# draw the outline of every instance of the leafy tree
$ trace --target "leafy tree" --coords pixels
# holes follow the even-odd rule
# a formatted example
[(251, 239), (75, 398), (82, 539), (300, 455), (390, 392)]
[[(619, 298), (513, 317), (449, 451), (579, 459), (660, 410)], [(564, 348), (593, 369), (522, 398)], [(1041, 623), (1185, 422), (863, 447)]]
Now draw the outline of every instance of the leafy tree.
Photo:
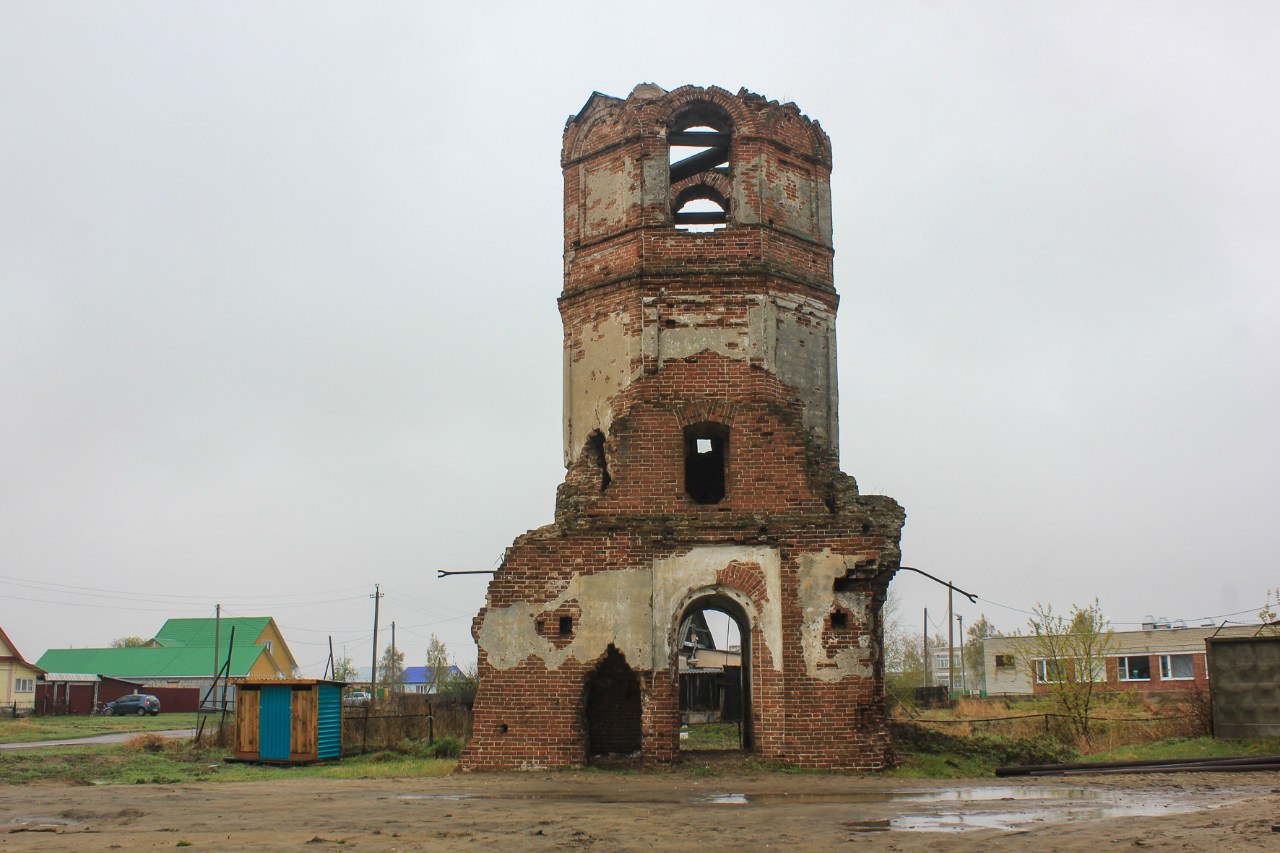
[(386, 688), (388, 692), (398, 692), (403, 684), (405, 653), (388, 644), (378, 664), (377, 682), (379, 686)]
[(442, 690), (456, 695), (464, 702), (471, 702), (474, 698), (478, 689), (478, 672), (475, 665), (459, 666), (457, 672), (450, 672), (447, 676)]
[(1000, 632), (986, 619), (985, 614), (981, 614), (978, 619), (970, 623), (966, 630), (965, 665), (968, 672), (976, 676), (981, 689), (986, 691), (985, 650), (985, 639), (1000, 636)]
[(1028, 634), (1016, 645), (1016, 653), (1036, 684), (1040, 685), (1058, 712), (1066, 718), (1068, 727), (1075, 736), (1087, 738), (1089, 734), (1090, 714), (1106, 681), (1105, 658), (1115, 647), (1114, 635), (1096, 600), (1085, 608), (1073, 605), (1069, 615), (1056, 614), (1049, 604), (1034, 605), (1028, 624)]
[(1263, 625), (1263, 632), (1272, 635), (1280, 635), (1280, 586), (1273, 590), (1267, 590), (1264, 604), (1258, 613), (1258, 619)]
[(447, 645), (433, 633), (429, 640), (426, 652), (426, 665), (430, 670), (432, 679), (431, 690), (435, 692), (441, 692), (444, 688), (444, 682), (448, 680), (449, 674), (449, 661)]
[(109, 647), (117, 649), (123, 648), (146, 647), (150, 641), (138, 636), (124, 636), (112, 640)]
[(900, 599), (894, 590), (890, 587), (881, 611), (882, 639), (886, 689), (891, 701), (902, 702), (909, 701), (916, 687), (922, 685), (923, 673), (923, 658), (918, 635), (907, 627), (901, 617)]
[(358, 669), (351, 657), (345, 655), (335, 659), (332, 678), (336, 681), (350, 682), (358, 679)]

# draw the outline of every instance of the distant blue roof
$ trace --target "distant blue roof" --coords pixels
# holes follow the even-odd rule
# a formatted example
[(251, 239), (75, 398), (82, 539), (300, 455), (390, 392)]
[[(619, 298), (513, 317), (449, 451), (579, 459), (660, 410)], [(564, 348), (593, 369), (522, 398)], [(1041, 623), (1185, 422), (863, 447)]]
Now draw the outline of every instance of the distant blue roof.
[[(436, 680), (432, 667), (423, 666), (405, 667), (402, 684), (431, 684)], [(458, 675), (462, 674), (457, 666), (450, 665), (446, 671), (440, 674), (445, 677)]]

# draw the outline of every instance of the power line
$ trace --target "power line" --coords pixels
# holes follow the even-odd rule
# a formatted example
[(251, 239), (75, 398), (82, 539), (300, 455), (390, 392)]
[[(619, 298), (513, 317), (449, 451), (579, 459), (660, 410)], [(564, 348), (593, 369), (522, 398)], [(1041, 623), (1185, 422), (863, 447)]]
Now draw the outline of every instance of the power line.
[[(189, 600), (192, 596), (188, 595), (163, 593), (148, 591), (144, 593), (114, 588), (95, 587), (46, 581), (38, 581), (28, 578), (0, 575), (0, 582), (7, 582), (15, 585), (52, 591), (60, 590), (77, 593), (82, 590), (89, 593), (122, 595), (134, 597), (149, 597), (159, 599), (170, 599)], [(270, 594), (240, 595), (226, 595), (219, 598), (233, 600), (243, 599), (250, 600), (277, 600), (319, 595), (328, 595), (364, 588), (360, 586), (348, 586), (331, 590), (315, 591), (303, 593), (288, 593), (276, 596)]]

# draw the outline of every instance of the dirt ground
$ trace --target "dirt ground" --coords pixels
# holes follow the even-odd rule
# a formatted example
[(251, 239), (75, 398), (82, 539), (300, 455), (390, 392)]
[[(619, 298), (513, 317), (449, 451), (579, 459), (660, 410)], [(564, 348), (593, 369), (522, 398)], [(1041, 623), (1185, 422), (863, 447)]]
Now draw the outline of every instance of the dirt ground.
[[(313, 779), (260, 783), (78, 787), (43, 785), (0, 788), (0, 852), (189, 849), (227, 851), (316, 851), (359, 848), (366, 851), (529, 850), (595, 849), (599, 851), (829, 849), (904, 851), (1083, 851), (1140, 849), (1171, 851), (1274, 851), (1279, 849), (1280, 775), (1267, 772), (1059, 778), (1034, 780), (905, 780), (817, 774), (752, 773), (706, 777), (687, 772), (629, 774), (584, 772), (461, 775), (432, 779), (342, 781)], [(1015, 827), (924, 831), (912, 827), (950, 825), (962, 822)]]

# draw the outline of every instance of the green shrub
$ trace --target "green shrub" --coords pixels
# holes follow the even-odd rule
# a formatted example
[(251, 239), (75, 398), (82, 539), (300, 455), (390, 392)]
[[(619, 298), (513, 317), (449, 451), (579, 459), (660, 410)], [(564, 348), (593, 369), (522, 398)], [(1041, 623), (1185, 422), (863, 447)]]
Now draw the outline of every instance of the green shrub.
[(895, 722), (890, 725), (900, 753), (949, 754), (962, 757), (980, 759), (1000, 765), (1066, 763), (1076, 760), (1079, 756), (1077, 751), (1048, 735), (1038, 735), (1034, 737), (1015, 737), (988, 735), (959, 736), (904, 722)]
[(459, 757), (465, 742), (461, 737), (447, 736), (439, 739), (429, 746), (428, 750), (430, 757), (439, 758), (455, 758)]

